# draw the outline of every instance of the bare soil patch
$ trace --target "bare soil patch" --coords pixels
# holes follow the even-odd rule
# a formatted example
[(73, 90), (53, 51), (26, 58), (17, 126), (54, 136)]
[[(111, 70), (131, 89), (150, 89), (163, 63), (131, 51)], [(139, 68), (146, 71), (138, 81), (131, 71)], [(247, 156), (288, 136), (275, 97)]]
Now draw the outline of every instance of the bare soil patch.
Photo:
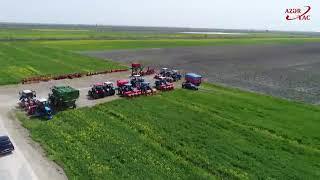
[(164, 49), (126, 50), (108, 51), (84, 52), (84, 54), (91, 56), (108, 59), (129, 64), (131, 61), (139, 61), (145, 64), (159, 67), (163, 66), (172, 67), (202, 74), (209, 82), (218, 83), (280, 97), (316, 104), (320, 104), (320, 43), (306, 43), (304, 44), (280, 45), (267, 45), (229, 46), (201, 47), (173, 48)]

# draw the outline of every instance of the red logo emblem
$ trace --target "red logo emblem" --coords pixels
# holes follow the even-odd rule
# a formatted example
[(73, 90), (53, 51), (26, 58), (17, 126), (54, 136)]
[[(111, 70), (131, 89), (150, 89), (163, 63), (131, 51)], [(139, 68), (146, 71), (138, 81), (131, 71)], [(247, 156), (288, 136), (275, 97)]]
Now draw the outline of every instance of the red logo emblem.
[(286, 20), (290, 21), (291, 20), (299, 20), (301, 21), (306, 20), (310, 20), (310, 14), (311, 6), (305, 6), (303, 9), (299, 8), (292, 8), (286, 9)]

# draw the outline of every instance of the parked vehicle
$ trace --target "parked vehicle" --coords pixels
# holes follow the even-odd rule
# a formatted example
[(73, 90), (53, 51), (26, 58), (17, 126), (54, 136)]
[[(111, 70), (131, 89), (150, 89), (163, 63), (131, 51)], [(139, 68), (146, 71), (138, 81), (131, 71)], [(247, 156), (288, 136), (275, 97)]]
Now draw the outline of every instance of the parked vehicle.
[(169, 76), (167, 76), (168, 74), (168, 68), (163, 68), (159, 71), (161, 72), (157, 74), (153, 77), (156, 79), (160, 80), (160, 78), (167, 77)]
[(185, 82), (182, 83), (182, 88), (194, 90), (198, 90), (198, 85), (199, 87), (202, 81), (202, 76), (194, 73), (187, 73), (185, 76)]
[(28, 115), (36, 117), (45, 117), (49, 120), (53, 118), (52, 110), (47, 99), (43, 98), (41, 99), (39, 99), (35, 100), (35, 104), (31, 106), (29, 106), (28, 113)]
[(142, 76), (154, 74), (155, 73), (155, 69), (153, 68), (148, 67), (147, 70), (144, 70), (144, 68), (142, 64), (138, 63), (132, 63), (131, 66), (132, 71), (131, 76), (138, 75)]
[(104, 84), (102, 83), (94, 83), (96, 84), (92, 85), (92, 88), (88, 91), (88, 95), (92, 98), (96, 99), (105, 97), (106, 95), (105, 89), (104, 88)]
[(107, 96), (111, 96), (115, 95), (115, 87), (114, 87), (112, 82), (104, 82), (104, 86), (103, 87), (105, 91), (105, 95)]
[(54, 108), (54, 110), (58, 110), (70, 108), (76, 108), (76, 100), (79, 98), (80, 94), (79, 90), (77, 90), (69, 86), (55, 86), (52, 88), (52, 92), (53, 93), (49, 94), (49, 103), (52, 108)]
[(140, 84), (145, 81), (140, 75), (134, 75), (133, 77), (132, 75), (130, 82), (134, 88), (138, 88), (142, 85)]
[(159, 79), (155, 81), (155, 87), (157, 90), (164, 91), (173, 90), (174, 88), (174, 87), (173, 83), (168, 82), (165, 77), (160, 77)]
[(36, 96), (36, 92), (32, 90), (24, 90), (20, 92), (19, 93), (19, 97), (20, 95), (19, 99), (20, 103), (19, 101), (19, 106), (22, 108), (26, 108), (28, 105), (32, 104), (34, 99)]
[(120, 96), (127, 97), (132, 97), (141, 95), (141, 90), (134, 88), (131, 83), (128, 82), (128, 80), (118, 80), (117, 83), (118, 89), (118, 93)]
[(183, 82), (182, 84), (182, 88), (187, 89), (194, 90), (198, 90), (198, 87), (195, 85), (189, 82)]
[(142, 93), (142, 94), (147, 95), (151, 95), (156, 93), (157, 91), (156, 89), (151, 87), (149, 82), (142, 82), (140, 88), (140, 89)]
[(181, 80), (182, 76), (178, 70), (172, 70), (170, 73), (170, 77), (172, 78), (174, 82)]
[(14, 150), (14, 146), (10, 140), (8, 136), (4, 135), (0, 135), (0, 155), (1, 155), (5, 154), (10, 153)]

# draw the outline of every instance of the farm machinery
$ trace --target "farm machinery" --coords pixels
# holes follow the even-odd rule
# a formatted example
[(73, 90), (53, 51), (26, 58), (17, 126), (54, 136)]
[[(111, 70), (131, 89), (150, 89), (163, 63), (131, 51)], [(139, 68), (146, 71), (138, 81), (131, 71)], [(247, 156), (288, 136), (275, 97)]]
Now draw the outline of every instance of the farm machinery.
[(115, 95), (115, 87), (114, 87), (112, 82), (104, 82), (104, 88), (106, 95), (107, 96), (111, 96)]
[(28, 112), (27, 110), (28, 115), (36, 117), (45, 117), (49, 120), (53, 118), (52, 111), (50, 107), (49, 102), (48, 103), (47, 99), (41, 98), (43, 99), (37, 99), (33, 105), (28, 106)]
[(140, 75), (134, 75), (133, 77), (132, 75), (130, 82), (134, 88), (138, 88), (142, 85), (140, 84), (145, 81)]
[(159, 80), (161, 77), (165, 77), (166, 79), (166, 81), (173, 83), (171, 82), (175, 82), (182, 79), (180, 78), (182, 77), (179, 71), (177, 70), (168, 70), (168, 68), (162, 68), (159, 74), (156, 74), (154, 78)]
[(65, 109), (72, 108), (76, 108), (76, 100), (79, 98), (80, 94), (79, 90), (77, 90), (69, 86), (55, 86), (51, 89), (52, 91), (53, 92), (49, 94), (49, 103), (51, 107), (58, 110), (59, 109)]
[(182, 88), (193, 90), (198, 90), (198, 88), (200, 85), (202, 80), (202, 76), (199, 75), (194, 73), (187, 73), (185, 76), (185, 82), (182, 83)]
[(22, 108), (26, 108), (30, 105), (34, 104), (34, 99), (36, 96), (36, 92), (32, 90), (24, 90), (20, 92), (19, 93), (19, 97), (20, 95), (19, 99), (20, 103), (19, 101), (19, 106)]
[(149, 82), (142, 82), (140, 88), (142, 94), (147, 95), (152, 95), (156, 93), (157, 91), (156, 89), (151, 87)]
[(168, 82), (165, 77), (159, 77), (159, 79), (155, 81), (155, 88), (158, 90), (162, 91), (166, 91), (173, 90), (174, 88), (174, 87), (173, 83)]
[(148, 70), (144, 71), (144, 66), (143, 68), (142, 64), (138, 63), (132, 63), (131, 66), (132, 71), (131, 76), (138, 75), (142, 76), (154, 74), (155, 73), (155, 69), (153, 68), (147, 67), (147, 69)]
[(95, 83), (89, 91), (88, 90), (88, 95), (92, 98), (96, 99), (101, 98), (108, 96), (111, 96), (115, 94), (115, 90), (112, 83), (110, 82), (107, 82), (103, 83)]
[(118, 80), (117, 83), (118, 89), (118, 93), (120, 96), (127, 97), (134, 97), (138, 96), (142, 94), (141, 90), (138, 89), (133, 87), (131, 83), (130, 84), (128, 80)]

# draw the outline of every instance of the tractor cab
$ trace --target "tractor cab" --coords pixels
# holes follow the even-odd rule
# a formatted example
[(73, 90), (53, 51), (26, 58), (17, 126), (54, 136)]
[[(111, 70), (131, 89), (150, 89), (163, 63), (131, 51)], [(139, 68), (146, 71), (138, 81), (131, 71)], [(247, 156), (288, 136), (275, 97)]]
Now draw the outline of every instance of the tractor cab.
[(122, 88), (124, 92), (134, 91), (133, 90), (133, 85), (130, 83), (126, 83), (128, 84), (125, 84)]
[(102, 83), (95, 83), (92, 87), (93, 90), (100, 92), (100, 93), (104, 91), (104, 84)]
[(144, 91), (151, 90), (150, 83), (148, 82), (142, 82), (140, 88), (143, 92)]
[(114, 88), (113, 83), (108, 81), (106, 82), (104, 82), (104, 87), (107, 88)]
[(157, 84), (161, 85), (165, 84), (163, 85), (167, 84), (166, 78), (164, 77), (158, 77), (160, 78), (156, 81), (155, 82), (156, 86)]
[(105, 85), (103, 87), (105, 92), (105, 96), (111, 96), (115, 94), (115, 89), (113, 85), (113, 83), (108, 81), (109, 82), (104, 82), (103, 84)]
[(170, 74), (170, 75), (174, 82), (175, 81), (181, 80), (182, 75), (180, 73), (178, 70), (172, 70)]
[(152, 94), (156, 93), (156, 89), (154, 89), (151, 87), (149, 82), (142, 82), (140, 88), (141, 92), (146, 95)]
[(160, 75), (165, 77), (166, 76), (168, 72), (168, 68), (162, 68), (160, 72)]
[(140, 75), (143, 69), (143, 66), (139, 63), (132, 63), (131, 66), (132, 71), (131, 75), (133, 76), (136, 75)]
[(49, 103), (47, 99), (45, 98), (40, 98), (42, 99), (38, 99), (37, 102), (39, 105), (45, 106), (49, 106)]
[(20, 96), (20, 100), (27, 99), (32, 99), (36, 97), (36, 92), (31, 90), (24, 90), (21, 92), (19, 92)]
[(134, 88), (137, 88), (142, 85), (140, 84), (145, 81), (144, 80), (140, 75), (135, 75), (131, 77), (131, 81), (130, 82)]

